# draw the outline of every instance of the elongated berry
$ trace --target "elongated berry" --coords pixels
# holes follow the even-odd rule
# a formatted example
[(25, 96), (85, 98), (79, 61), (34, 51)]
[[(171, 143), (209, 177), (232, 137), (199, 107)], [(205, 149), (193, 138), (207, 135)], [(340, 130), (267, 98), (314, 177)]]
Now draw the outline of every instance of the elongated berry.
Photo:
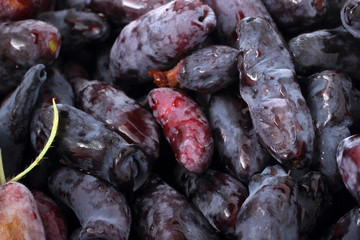
[(158, 88), (152, 90), (148, 96), (148, 102), (153, 111), (153, 114), (158, 123), (162, 126), (163, 132), (167, 140), (170, 144), (175, 154), (176, 160), (189, 171), (195, 173), (200, 173), (205, 171), (211, 163), (211, 159), (213, 152), (213, 140), (210, 126), (204, 114), (197, 103), (188, 96), (182, 91), (170, 88)]

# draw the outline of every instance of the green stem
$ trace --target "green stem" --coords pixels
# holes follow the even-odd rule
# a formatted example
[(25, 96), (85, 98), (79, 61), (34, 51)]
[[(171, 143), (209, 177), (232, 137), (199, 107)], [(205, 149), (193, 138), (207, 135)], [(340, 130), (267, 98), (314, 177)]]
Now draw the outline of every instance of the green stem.
[(53, 119), (53, 123), (50, 135), (48, 140), (45, 146), (33, 163), (22, 172), (10, 180), (8, 181), (10, 182), (14, 182), (19, 180), (23, 177), (35, 167), (40, 161), (44, 156), (50, 147), (53, 142), (57, 132), (59, 120), (59, 116), (57, 107), (56, 106), (55, 100), (54, 98), (52, 99), (53, 105), (54, 115)]
[(4, 174), (3, 164), (2, 157), (1, 148), (0, 151), (0, 185), (4, 184), (6, 183), (5, 172)]

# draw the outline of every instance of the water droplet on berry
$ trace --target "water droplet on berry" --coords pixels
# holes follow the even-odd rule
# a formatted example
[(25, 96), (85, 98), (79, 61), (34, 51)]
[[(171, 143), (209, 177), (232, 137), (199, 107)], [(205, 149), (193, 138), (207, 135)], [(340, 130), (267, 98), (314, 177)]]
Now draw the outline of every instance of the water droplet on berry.
[(18, 39), (14, 38), (13, 37), (10, 41), (11, 46), (17, 50), (22, 50), (20, 49), (26, 46), (26, 44), (24, 42)]

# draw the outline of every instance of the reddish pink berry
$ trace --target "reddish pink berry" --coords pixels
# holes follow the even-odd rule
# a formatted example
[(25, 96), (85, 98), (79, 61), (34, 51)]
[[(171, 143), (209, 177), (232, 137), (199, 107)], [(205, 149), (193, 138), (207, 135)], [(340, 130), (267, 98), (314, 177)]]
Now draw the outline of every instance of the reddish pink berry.
[(213, 140), (210, 126), (204, 114), (197, 103), (180, 90), (169, 88), (158, 88), (152, 90), (148, 96), (148, 102), (153, 111), (153, 115), (157, 121), (162, 127), (164, 135), (171, 146), (177, 161), (186, 169), (190, 172), (197, 173), (201, 173), (205, 171), (211, 163), (211, 159), (213, 152)]

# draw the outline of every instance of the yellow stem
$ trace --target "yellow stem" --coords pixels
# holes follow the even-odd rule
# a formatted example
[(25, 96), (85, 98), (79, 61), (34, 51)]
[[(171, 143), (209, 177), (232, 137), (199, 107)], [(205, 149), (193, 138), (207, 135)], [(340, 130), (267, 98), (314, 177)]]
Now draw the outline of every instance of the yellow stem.
[(0, 148), (0, 185), (4, 184), (6, 183), (5, 172), (4, 174), (3, 164), (1, 150)]
[(56, 106), (55, 100), (54, 98), (52, 99), (53, 105), (53, 109), (54, 113), (53, 118), (53, 123), (50, 135), (48, 140), (45, 146), (33, 163), (22, 172), (10, 180), (8, 181), (10, 182), (14, 182), (19, 180), (23, 177), (35, 167), (40, 161), (44, 156), (50, 147), (53, 142), (57, 132), (59, 120), (59, 116), (57, 107)]

